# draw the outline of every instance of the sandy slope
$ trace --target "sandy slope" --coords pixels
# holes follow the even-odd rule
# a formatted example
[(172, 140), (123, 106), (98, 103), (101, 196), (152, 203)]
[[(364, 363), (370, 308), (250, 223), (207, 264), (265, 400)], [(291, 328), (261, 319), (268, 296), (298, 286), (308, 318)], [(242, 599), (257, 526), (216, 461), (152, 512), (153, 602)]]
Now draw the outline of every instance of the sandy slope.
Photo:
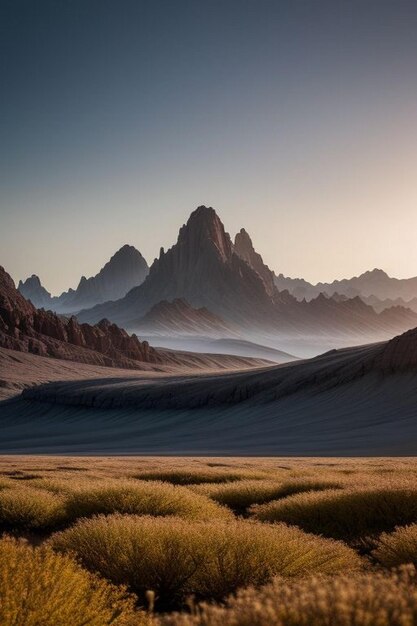
[[(54, 383), (27, 390), (23, 397), (0, 404), (0, 448), (1, 452), (100, 453), (288, 455), (367, 455), (412, 455), (417, 453), (417, 369), (414, 364), (414, 353), (402, 354), (402, 341), (378, 344), (332, 352), (312, 360), (243, 372), (209, 373), (190, 375), (154, 375)], [(398, 363), (407, 363), (407, 368), (397, 367)]]
[(80, 381), (94, 379), (104, 380), (111, 379), (139, 380), (151, 376), (156, 379), (160, 376), (172, 373), (183, 374), (198, 371), (212, 371), (251, 368), (259, 366), (265, 366), (266, 360), (235, 357), (228, 355), (213, 355), (195, 354), (183, 352), (176, 354), (173, 362), (162, 367), (156, 364), (142, 363), (142, 370), (126, 370), (119, 368), (113, 368), (39, 356), (7, 349), (0, 348), (0, 400), (18, 394), (24, 389), (38, 384), (56, 381)]
[(259, 359), (264, 359), (279, 364), (297, 360), (297, 357), (289, 353), (267, 345), (263, 345), (250, 341), (239, 338), (224, 338), (216, 339), (206, 336), (194, 336), (141, 335), (141, 338), (146, 340), (153, 346), (159, 350), (165, 348), (176, 350), (183, 350), (195, 352), (202, 352), (206, 354), (227, 354)]

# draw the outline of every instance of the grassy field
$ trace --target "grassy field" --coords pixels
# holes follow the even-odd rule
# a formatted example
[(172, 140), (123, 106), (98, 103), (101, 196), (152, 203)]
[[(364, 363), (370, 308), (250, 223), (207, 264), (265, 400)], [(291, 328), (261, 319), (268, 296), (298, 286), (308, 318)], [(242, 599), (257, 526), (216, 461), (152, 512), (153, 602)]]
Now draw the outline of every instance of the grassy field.
[(0, 623), (4, 626), (154, 625), (249, 626), (409, 626), (417, 622), (417, 463), (416, 459), (177, 458), (118, 457), (0, 457)]

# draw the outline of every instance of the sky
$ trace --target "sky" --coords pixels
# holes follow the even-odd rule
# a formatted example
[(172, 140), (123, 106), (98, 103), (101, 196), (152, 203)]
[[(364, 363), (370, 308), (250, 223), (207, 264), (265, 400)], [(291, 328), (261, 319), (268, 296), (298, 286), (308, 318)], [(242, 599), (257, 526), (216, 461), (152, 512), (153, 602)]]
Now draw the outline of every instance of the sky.
[(151, 264), (161, 246), (170, 247), (192, 210), (203, 203), (216, 209), (232, 237), (243, 225), (267, 264), (278, 273), (317, 282), (352, 276), (377, 266), (398, 277), (417, 276), (417, 2), (409, 0), (309, 0), (0, 0), (0, 262), (16, 281), (35, 272), (53, 295), (77, 285), (81, 275), (93, 276), (119, 247), (126, 243), (136, 246)]

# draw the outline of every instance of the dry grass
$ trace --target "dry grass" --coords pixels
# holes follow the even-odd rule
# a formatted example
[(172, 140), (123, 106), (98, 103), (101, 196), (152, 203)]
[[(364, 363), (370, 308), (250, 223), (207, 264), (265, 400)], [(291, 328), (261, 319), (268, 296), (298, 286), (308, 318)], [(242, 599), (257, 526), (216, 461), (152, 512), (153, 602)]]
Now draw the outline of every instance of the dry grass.
[(292, 576), (313, 572), (333, 572), (361, 567), (361, 559), (343, 543), (323, 539), (283, 525), (272, 526), (241, 521), (200, 523), (177, 518), (165, 519), (146, 517), (116, 515), (80, 521), (73, 527), (52, 537), (50, 542), (58, 551), (74, 551), (88, 569), (99, 572), (116, 584), (126, 584), (142, 599), (147, 588), (156, 591), (160, 607), (166, 608), (183, 603), (188, 595), (219, 600), (243, 586), (263, 584), (277, 574)]
[(221, 507), (202, 495), (194, 494), (184, 487), (161, 482), (131, 481), (124, 480), (114, 481), (109, 480), (101, 485), (85, 485), (73, 491), (67, 496), (66, 507), (68, 518), (72, 520), (97, 514), (108, 514), (117, 513), (159, 516), (177, 516), (192, 519), (208, 520), (215, 519), (232, 519), (231, 513), (226, 508)]
[(397, 573), (367, 573), (357, 574), (353, 577), (346, 574), (329, 577), (312, 577), (296, 581), (286, 581), (279, 578), (263, 589), (250, 589), (242, 591), (235, 598), (231, 598), (225, 607), (209, 605), (201, 605), (194, 608), (194, 615), (180, 614), (162, 617), (158, 626), (412, 626), (417, 623), (417, 589), (414, 570), (405, 570)]
[(217, 485), (201, 485), (192, 489), (197, 493), (204, 494), (219, 504), (227, 506), (233, 510), (236, 514), (244, 514), (251, 505), (266, 503), (293, 494), (311, 491), (319, 491), (342, 486), (342, 482), (308, 479), (294, 479), (290, 481), (254, 480), (242, 480), (236, 483)]
[(384, 533), (380, 536), (376, 549), (373, 551), (373, 555), (384, 567), (395, 567), (404, 564), (412, 563), (417, 567), (417, 524), (397, 528), (392, 534)]
[(0, 541), (0, 625), (5, 626), (135, 626), (144, 626), (150, 622), (144, 613), (135, 612), (133, 597), (128, 596), (122, 588), (118, 588), (84, 570), (69, 557), (55, 554), (49, 547), (33, 548), (21, 541), (3, 537)]
[(56, 495), (39, 489), (35, 489), (20, 485), (15, 488), (7, 488), (0, 491), (0, 529), (4, 531), (14, 532), (36, 530), (42, 531), (55, 528), (61, 524), (65, 518), (65, 507), (63, 498)]
[[(164, 617), (165, 623), (249, 626), (388, 626), (412, 626), (417, 620), (414, 612), (416, 582), (410, 574), (392, 575), (386, 569), (399, 563), (416, 562), (416, 526), (393, 529), (417, 522), (417, 459), (378, 459), (134, 458), (0, 457), (0, 530), (27, 537), (39, 545), (54, 531), (61, 530), (50, 539), (53, 548), (34, 549), (33, 556), (20, 558), (30, 574), (32, 563), (35, 572), (45, 569), (44, 578), (38, 573), (29, 592), (18, 582), (17, 593), (29, 597), (34, 618), (0, 619), (1, 626), (53, 626), (40, 610), (50, 602), (52, 617), (57, 606), (36, 583), (38, 579), (55, 593), (65, 619), (52, 622), (78, 626), (75, 604), (83, 606), (83, 595), (74, 595), (66, 574), (62, 573), (62, 589), (55, 580), (55, 552), (75, 552), (82, 561), (77, 565), (70, 556), (67, 562), (94, 585), (101, 585), (88, 572), (100, 572), (111, 584), (128, 585), (141, 606), (149, 589), (155, 591), (157, 610), (183, 606), (192, 594), (197, 601), (221, 601), (231, 593), (238, 593), (238, 600), (229, 600), (227, 609), (212, 605), (193, 616)], [(25, 580), (17, 565), (7, 574), (0, 574), (0, 612), (5, 605), (3, 597), (19, 610), (19, 598), (10, 590), (13, 578)], [(139, 612), (129, 624), (156, 624), (157, 620)], [(121, 613), (114, 622), (88, 621), (89, 611), (85, 608), (86, 624), (123, 624)], [(362, 559), (350, 545), (368, 553), (374, 547), (372, 556)], [(246, 521), (236, 517), (234, 513), (247, 515), (249, 509), (252, 518)], [(123, 609), (123, 620), (131, 620), (130, 608)], [(130, 606), (124, 590), (119, 590), (121, 601)], [(242, 591), (251, 584), (259, 591)], [(80, 583), (74, 593), (87, 588)], [(276, 583), (262, 587), (277, 576)], [(98, 607), (92, 595), (91, 607)], [(8, 561), (17, 564), (13, 554)]]
[(391, 530), (397, 526), (417, 521), (417, 489), (386, 488), (382, 488), (333, 490), (304, 493), (288, 497), (282, 500), (252, 507), (251, 512), (256, 520), (270, 522), (282, 522), (299, 526), (307, 531), (338, 539), (349, 540), (376, 534), (387, 530)]
[(228, 483), (248, 479), (260, 479), (265, 478), (265, 474), (257, 472), (222, 470), (211, 468), (205, 470), (184, 470), (176, 469), (166, 471), (162, 470), (158, 470), (150, 472), (141, 472), (133, 478), (149, 481), (161, 481), (170, 483), (176, 485), (188, 485)]

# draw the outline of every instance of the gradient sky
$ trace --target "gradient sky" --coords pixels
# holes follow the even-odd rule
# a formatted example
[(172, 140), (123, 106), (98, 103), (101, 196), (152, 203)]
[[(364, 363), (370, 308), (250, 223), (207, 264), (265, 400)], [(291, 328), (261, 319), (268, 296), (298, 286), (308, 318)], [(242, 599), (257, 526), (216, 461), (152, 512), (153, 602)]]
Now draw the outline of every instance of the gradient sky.
[(417, 2), (400, 0), (301, 1), (297, 0), (0, 0), (0, 261), (16, 280), (35, 272), (53, 294), (76, 285), (81, 275), (93, 275), (124, 242), (135, 245), (151, 263), (161, 245), (167, 248), (176, 240), (178, 229), (195, 207), (204, 203), (215, 207), (232, 235), (244, 225), (264, 259), (275, 271), (316, 281), (351, 276), (377, 266), (400, 278), (417, 274)]

